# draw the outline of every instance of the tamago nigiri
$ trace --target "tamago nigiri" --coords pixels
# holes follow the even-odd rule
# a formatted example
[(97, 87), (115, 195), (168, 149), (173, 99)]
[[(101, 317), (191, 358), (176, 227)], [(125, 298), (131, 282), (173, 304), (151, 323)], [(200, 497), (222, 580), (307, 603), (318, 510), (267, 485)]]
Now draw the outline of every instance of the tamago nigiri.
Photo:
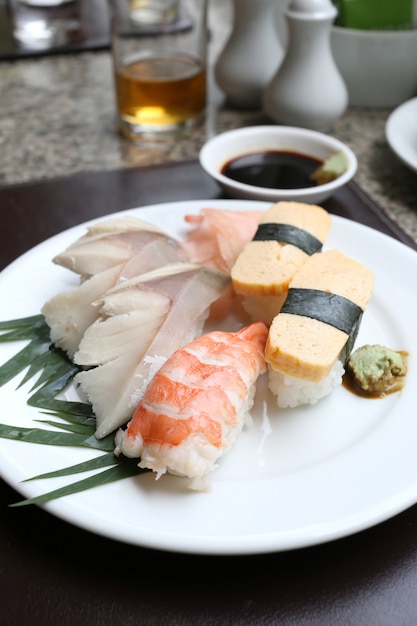
[(372, 271), (357, 261), (336, 250), (326, 250), (312, 255), (295, 274), (289, 285), (288, 296), (283, 307), (270, 326), (265, 355), (269, 371), (269, 388), (277, 398), (278, 407), (293, 407), (303, 404), (314, 404), (342, 383), (345, 361), (355, 342), (362, 318), (373, 290), (374, 278)]
[(242, 304), (252, 320), (262, 320), (269, 324), (279, 311), (287, 295), (289, 282), (294, 274), (313, 253), (321, 250), (331, 228), (332, 219), (329, 213), (320, 206), (298, 202), (281, 201), (274, 204), (265, 212), (259, 223), (258, 229), (253, 239), (245, 245), (231, 270), (234, 291), (242, 297)]
[(208, 487), (207, 475), (216, 467), (216, 462), (233, 444), (249, 417), (249, 411), (254, 402), (255, 384), (260, 374), (266, 370), (264, 351), (268, 330), (264, 322), (256, 322), (236, 332), (215, 331), (201, 336), (174, 353), (153, 377), (126, 430), (119, 430), (116, 436), (116, 453), (135, 458), (140, 457), (139, 467), (154, 470), (158, 478), (166, 472), (190, 478), (189, 488), (200, 490)]

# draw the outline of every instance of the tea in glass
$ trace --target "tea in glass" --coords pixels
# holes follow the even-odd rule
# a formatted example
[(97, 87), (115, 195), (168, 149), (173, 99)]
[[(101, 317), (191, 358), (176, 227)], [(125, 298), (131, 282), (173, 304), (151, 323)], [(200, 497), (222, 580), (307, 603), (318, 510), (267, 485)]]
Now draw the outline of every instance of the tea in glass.
[[(112, 46), (118, 116), (118, 129), (125, 136), (135, 139), (149, 138), (154, 139), (176, 136), (195, 126), (203, 118), (207, 100), (206, 51), (206, 0), (184, 0), (184, 6), (189, 12), (191, 21), (188, 25), (177, 29), (161, 24), (158, 34), (149, 35), (139, 29), (124, 15), (124, 19), (118, 19), (117, 12), (113, 17), (113, 35)], [(127, 0), (114, 0), (116, 11)]]

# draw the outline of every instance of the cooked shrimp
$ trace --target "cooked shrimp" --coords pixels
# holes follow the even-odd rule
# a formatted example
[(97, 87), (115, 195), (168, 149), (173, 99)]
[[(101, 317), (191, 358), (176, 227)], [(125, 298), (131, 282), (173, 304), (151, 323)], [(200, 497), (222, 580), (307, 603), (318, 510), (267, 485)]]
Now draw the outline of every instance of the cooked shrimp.
[(256, 322), (236, 332), (214, 331), (198, 338), (173, 354), (154, 376), (125, 431), (119, 431), (116, 440), (116, 454), (122, 453), (130, 457), (141, 457), (139, 467), (151, 469), (157, 473), (157, 478), (167, 472), (192, 478), (190, 487), (195, 489), (206, 488), (206, 475), (215, 468), (217, 460), (231, 447), (246, 422), (250, 421), (249, 411), (253, 405), (256, 379), (265, 371), (264, 351), (268, 330), (263, 322)]

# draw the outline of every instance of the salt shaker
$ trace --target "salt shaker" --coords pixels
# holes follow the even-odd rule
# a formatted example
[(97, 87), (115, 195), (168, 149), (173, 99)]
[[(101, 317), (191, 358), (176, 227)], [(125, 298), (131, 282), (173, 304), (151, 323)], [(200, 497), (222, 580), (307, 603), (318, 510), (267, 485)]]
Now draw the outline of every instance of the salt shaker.
[(263, 107), (266, 114), (277, 123), (304, 127), (324, 131), (330, 123), (345, 113), (348, 103), (348, 94), (346, 86), (333, 58), (330, 41), (331, 26), (337, 14), (337, 10), (330, 0), (292, 0), (284, 11), (288, 26), (288, 41), (286, 54), (277, 71), (264, 91), (263, 98)]
[(233, 0), (234, 18), (232, 31), (215, 65), (214, 75), (218, 85), (226, 95), (229, 104), (238, 108), (260, 109), (262, 105), (262, 93), (276, 71), (284, 56), (284, 50), (277, 33), (276, 24), (275, 7), (277, 0)]

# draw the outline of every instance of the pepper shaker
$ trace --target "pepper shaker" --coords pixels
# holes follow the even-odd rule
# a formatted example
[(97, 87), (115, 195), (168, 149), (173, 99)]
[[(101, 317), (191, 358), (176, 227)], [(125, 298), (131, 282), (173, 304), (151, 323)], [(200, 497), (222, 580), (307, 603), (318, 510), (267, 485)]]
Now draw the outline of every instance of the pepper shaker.
[(330, 0), (292, 0), (284, 11), (288, 26), (288, 41), (286, 54), (277, 71), (264, 91), (263, 98), (263, 107), (266, 114), (277, 123), (304, 127), (324, 131), (330, 123), (345, 113), (348, 103), (348, 94), (346, 86), (333, 58), (330, 41), (331, 26), (337, 16), (337, 10)]
[(271, 79), (284, 56), (284, 50), (277, 33), (276, 24), (275, 7), (277, 0), (233, 0), (234, 15), (232, 31), (226, 43), (215, 64), (214, 76), (218, 85), (226, 95), (229, 104), (238, 108), (261, 109), (262, 105), (262, 92)]

